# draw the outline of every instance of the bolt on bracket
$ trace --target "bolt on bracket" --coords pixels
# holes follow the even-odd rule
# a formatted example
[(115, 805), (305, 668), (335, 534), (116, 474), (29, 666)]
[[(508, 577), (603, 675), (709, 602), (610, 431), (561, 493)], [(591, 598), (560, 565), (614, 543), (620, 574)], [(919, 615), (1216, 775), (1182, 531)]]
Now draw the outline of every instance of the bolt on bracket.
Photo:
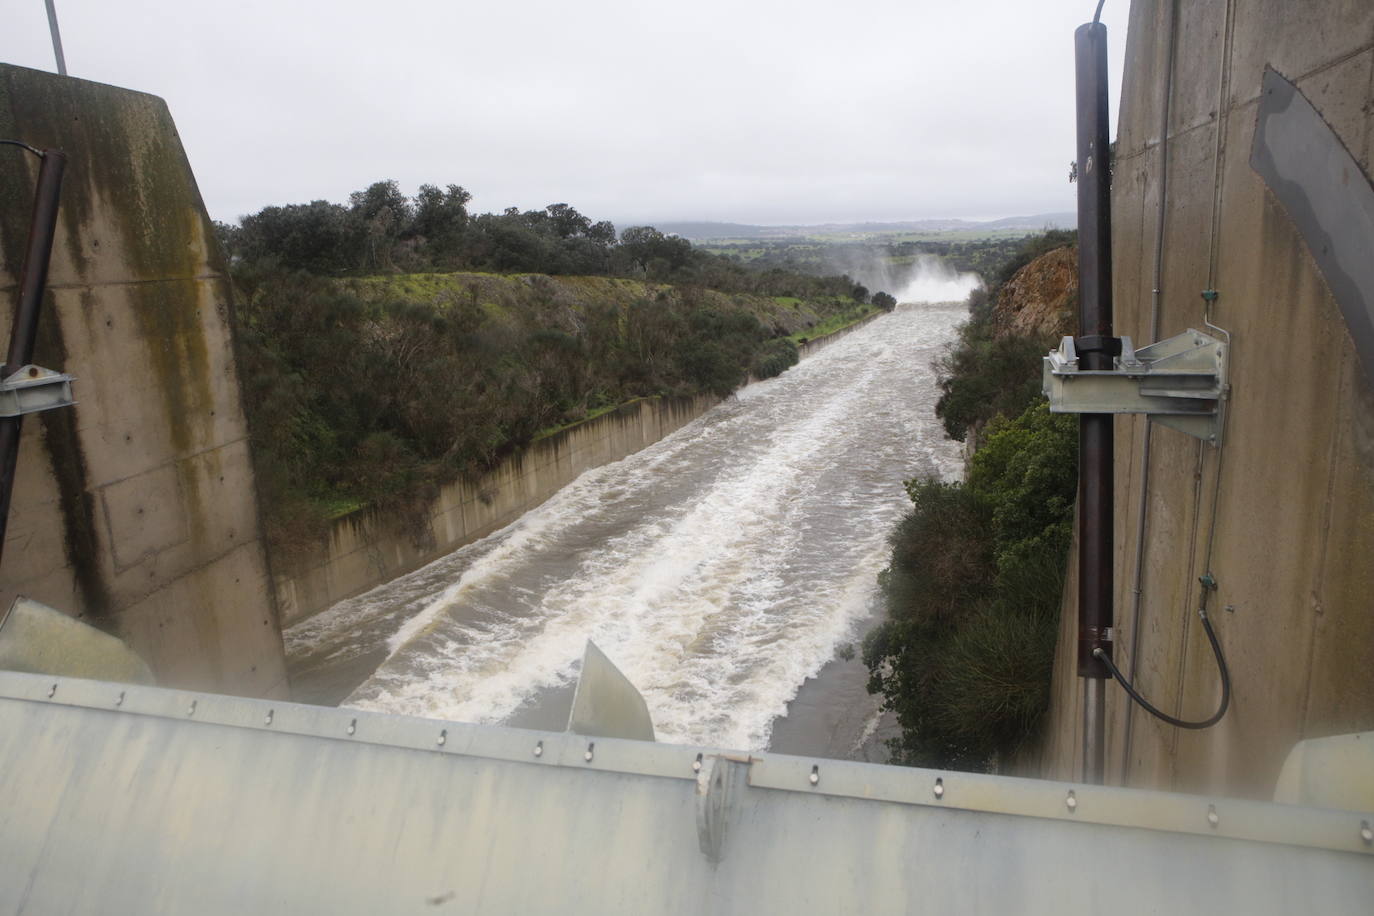
[(1121, 337), (1121, 355), (1114, 358), (1114, 368), (1107, 370), (1080, 370), (1074, 337), (1064, 336), (1058, 349), (1050, 352), (1043, 360), (1042, 387), (1053, 413), (1144, 414), (1151, 420), (1216, 445), (1220, 442), (1222, 403), (1226, 396), (1227, 343), (1191, 328), (1185, 332), (1136, 351), (1129, 337)]
[(74, 401), (71, 388), (72, 376), (39, 367), (35, 365), (24, 365), (0, 380), (0, 417), (13, 417), (73, 405)]

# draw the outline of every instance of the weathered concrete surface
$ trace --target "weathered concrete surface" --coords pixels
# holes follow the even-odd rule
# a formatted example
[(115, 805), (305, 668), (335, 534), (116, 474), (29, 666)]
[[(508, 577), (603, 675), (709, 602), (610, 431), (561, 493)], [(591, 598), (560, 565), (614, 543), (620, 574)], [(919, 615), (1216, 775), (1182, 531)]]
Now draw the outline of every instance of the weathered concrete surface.
[(379, 585), (502, 528), (540, 504), (585, 471), (625, 457), (665, 437), (707, 411), (719, 399), (703, 396), (689, 399), (644, 399), (539, 440), (506, 460), (476, 482), (460, 481), (441, 488), (439, 496), (418, 509), (411, 517), (364, 508), (335, 521), (325, 544), (290, 567), (277, 568), (275, 585), (284, 625), (289, 625), (367, 589)]
[[(1220, 585), (1209, 606), (1234, 679), (1233, 706), (1219, 726), (1201, 732), (1176, 730), (1135, 709), (1117, 686), (1108, 686), (1108, 780), (1132, 785), (1269, 797), (1288, 749), (1298, 740), (1374, 728), (1374, 380), (1364, 377), (1340, 311), (1293, 223), (1248, 162), (1264, 68), (1269, 65), (1297, 84), (1369, 175), (1374, 123), (1374, 6), (1362, 0), (1232, 2), (1180, 3), (1170, 125), (1160, 337), (1203, 326), (1203, 288), (1220, 291), (1212, 319), (1233, 334), (1230, 416), (1220, 453), (1169, 429), (1156, 428), (1152, 439), (1138, 646), (1131, 646), (1131, 607), (1143, 420), (1122, 418), (1117, 423), (1116, 657), (1148, 698), (1172, 714), (1203, 719), (1217, 707), (1217, 672), (1196, 614), (1199, 576), (1210, 570)], [(1132, 5), (1113, 194), (1116, 333), (1148, 341), (1160, 170), (1159, 121), (1166, 70), (1169, 2), (1140, 0)], [(1073, 670), (1074, 600), (1067, 594), (1042, 771), (1049, 776), (1077, 776), (1081, 689)]]
[[(229, 323), (230, 289), (209, 220), (168, 110), (156, 96), (0, 64), (0, 135), (66, 151), (69, 157), (36, 362), (74, 374), (77, 407), (26, 419), (0, 583), (0, 604), (20, 593), (83, 618), (123, 638), (149, 662), (162, 684), (256, 696), (285, 696), (285, 671), (278, 624), (257, 515), (253, 474), (232, 351)], [(9, 303), (15, 299), (37, 167), (35, 159), (12, 147), (0, 148), (0, 292)]]

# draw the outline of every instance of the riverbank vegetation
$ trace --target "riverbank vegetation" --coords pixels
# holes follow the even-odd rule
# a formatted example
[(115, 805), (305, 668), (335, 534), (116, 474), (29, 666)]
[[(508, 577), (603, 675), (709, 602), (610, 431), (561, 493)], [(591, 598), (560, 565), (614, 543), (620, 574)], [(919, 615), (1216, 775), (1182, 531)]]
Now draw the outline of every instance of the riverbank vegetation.
[(217, 232), (229, 256), (236, 289), (236, 341), (267, 536), (275, 556), (286, 557), (327, 530), (328, 519), (364, 505), (419, 511), (444, 482), (478, 474), (536, 438), (641, 397), (729, 394), (751, 377), (768, 378), (798, 362), (797, 344), (895, 306), (892, 296), (871, 293), (848, 277), (749, 268), (646, 226), (619, 233), (561, 203), (536, 211), (470, 215), (464, 188), (424, 186), (412, 201), (391, 182), (380, 182), (352, 195), (348, 206), (324, 202), (265, 209)]
[(1039, 395), (1040, 360), (1054, 335), (1014, 335), (999, 327), (995, 307), (1001, 286), (1038, 255), (1073, 241), (1072, 233), (1055, 233), (1030, 240), (997, 276), (988, 292), (977, 291), (970, 299), (970, 317), (940, 367), (941, 398), (937, 410), (951, 438), (976, 440), (963, 483), (921, 478), (906, 483), (913, 508), (893, 534), (891, 562), (881, 577), (888, 617), (864, 642), (864, 659), (870, 670), (870, 691), (883, 694), (886, 707), (895, 711), (903, 734), (891, 744), (895, 763), (976, 770), (992, 769), (1032, 741), (1048, 704), (1050, 676), (1077, 481), (1077, 423), (1071, 415), (1051, 415)]

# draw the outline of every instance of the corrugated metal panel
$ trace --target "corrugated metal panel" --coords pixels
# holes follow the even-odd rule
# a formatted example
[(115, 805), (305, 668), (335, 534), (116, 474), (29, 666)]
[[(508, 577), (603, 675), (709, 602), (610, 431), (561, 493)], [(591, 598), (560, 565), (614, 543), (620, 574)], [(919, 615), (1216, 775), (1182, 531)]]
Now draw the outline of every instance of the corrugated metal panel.
[(961, 913), (1368, 912), (1374, 897), (1374, 854), (1359, 834), (1368, 814), (772, 755), (750, 757), (701, 748), (486, 727), (24, 674), (0, 672), (0, 912), (720, 913), (955, 912)]

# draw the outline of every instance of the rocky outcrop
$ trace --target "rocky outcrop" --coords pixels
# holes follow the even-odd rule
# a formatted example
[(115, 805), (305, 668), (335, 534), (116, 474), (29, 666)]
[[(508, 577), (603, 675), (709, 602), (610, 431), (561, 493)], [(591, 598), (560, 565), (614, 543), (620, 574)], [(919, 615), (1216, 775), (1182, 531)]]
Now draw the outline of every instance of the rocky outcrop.
[(1078, 293), (1077, 246), (1066, 246), (1045, 253), (1017, 272), (1000, 290), (994, 307), (993, 324), (999, 334), (1057, 337), (1074, 333)]

